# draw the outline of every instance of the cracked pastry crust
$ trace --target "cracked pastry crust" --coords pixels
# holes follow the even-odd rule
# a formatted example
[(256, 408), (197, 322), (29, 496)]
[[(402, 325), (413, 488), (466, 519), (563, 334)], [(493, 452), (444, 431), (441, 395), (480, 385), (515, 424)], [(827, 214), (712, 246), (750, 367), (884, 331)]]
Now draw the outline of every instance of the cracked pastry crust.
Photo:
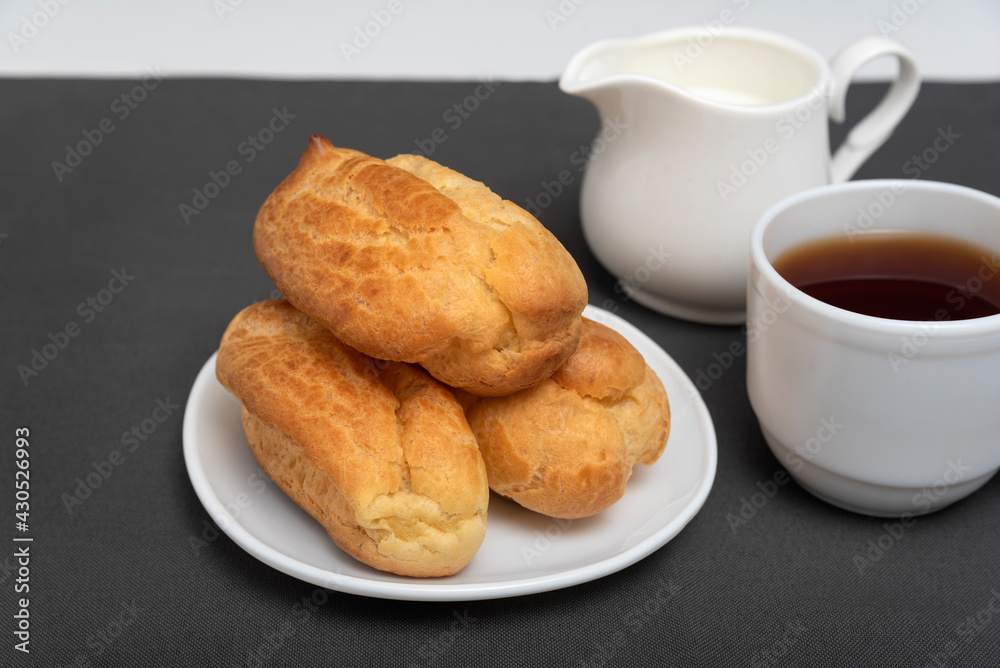
[(546, 382), (509, 396), (492, 398), (462, 397), (469, 423), (476, 436), (485, 462), (490, 488), (529, 509), (558, 518), (576, 519), (596, 514), (622, 498), (635, 462), (651, 466), (664, 451), (670, 427), (669, 402), (661, 382), (634, 347), (614, 330), (584, 318), (582, 338), (576, 351)]
[(577, 264), (561, 244), (529, 213), (491, 192), (486, 186), (418, 155), (401, 155), (384, 161), (353, 150), (334, 147), (324, 137), (313, 135), (298, 167), (278, 186), (261, 207), (254, 226), (254, 244), (259, 261), (286, 298), (349, 345), (375, 358), (419, 363), (441, 382), (481, 395), (499, 396), (532, 386), (546, 378), (572, 353), (579, 339), (582, 312), (587, 302), (587, 287)]
[(257, 303), (241, 311), (228, 326), (220, 345), (216, 368), (218, 380), (243, 403), (243, 427), (255, 459), (289, 497), (319, 522), (342, 550), (374, 568), (406, 576), (429, 577), (455, 574), (473, 558), (485, 536), (488, 496), (485, 468), (472, 432), (454, 395), (417, 366), (375, 360), (344, 345), (333, 334), (281, 299)]

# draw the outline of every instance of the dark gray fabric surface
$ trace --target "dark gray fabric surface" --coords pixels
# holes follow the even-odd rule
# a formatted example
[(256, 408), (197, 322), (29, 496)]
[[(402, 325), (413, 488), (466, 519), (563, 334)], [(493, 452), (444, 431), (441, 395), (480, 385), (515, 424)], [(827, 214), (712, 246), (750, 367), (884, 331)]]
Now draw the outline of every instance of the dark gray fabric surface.
[[(719, 462), (714, 488), (701, 512), (672, 542), (630, 568), (594, 582), (538, 595), (480, 602), (426, 603), (387, 601), (321, 590), (267, 567), (215, 532), (188, 479), (182, 454), (183, 407), (192, 382), (237, 310), (272, 293), (273, 285), (256, 262), (250, 237), (255, 212), (270, 190), (294, 167), (310, 132), (382, 157), (413, 150), (441, 127), (432, 157), (477, 179), (522, 206), (567, 168), (575, 179), (539, 216), (577, 259), (589, 283), (591, 304), (612, 308), (654, 339), (694, 378), (743, 335), (739, 327), (709, 327), (660, 316), (623, 298), (584, 244), (578, 221), (579, 171), (570, 156), (591, 140), (599, 122), (590, 104), (561, 94), (554, 84), (502, 83), (466, 119), (447, 112), (481, 86), (479, 82), (440, 83), (282, 82), (165, 79), (122, 117), (135, 81), (0, 80), (0, 262), (5, 400), (0, 407), (0, 508), (5, 508), (7, 547), (0, 551), (0, 664), (15, 666), (317, 666), (322, 665), (419, 666), (667, 665), (690, 666), (999, 666), (1000, 655), (1000, 483), (994, 480), (969, 499), (907, 527), (838, 510), (815, 499), (794, 484), (766, 485), (781, 469), (764, 444), (746, 397), (742, 357), (703, 393), (718, 432)], [(906, 163), (949, 127), (961, 137), (920, 176), (1000, 193), (996, 164), (1000, 149), (1000, 84), (927, 85), (895, 136), (859, 171), (858, 178), (907, 177)], [(31, 430), (30, 656), (14, 651), (15, 602), (14, 429), (20, 425)], [(178, 209), (232, 160), (241, 170), (188, 224)], [(60, 181), (51, 166), (108, 118), (115, 128)], [(17, 369), (73, 322), (80, 328), (44, 369), (24, 383)], [(277, 109), (288, 125), (256, 156), (240, 144), (270, 123)], [(849, 118), (856, 119), (878, 99), (885, 87), (857, 84), (849, 95)], [(765, 488), (772, 494), (745, 524), (731, 524), (745, 501)], [(66, 502), (98, 468), (111, 472), (79, 504)], [(116, 271), (133, 277), (119, 293), (104, 292)], [(151, 432), (135, 444), (121, 437), (134, 426)], [(114, 449), (124, 453), (118, 465), (104, 464)], [(86, 300), (112, 297), (99, 311)]]

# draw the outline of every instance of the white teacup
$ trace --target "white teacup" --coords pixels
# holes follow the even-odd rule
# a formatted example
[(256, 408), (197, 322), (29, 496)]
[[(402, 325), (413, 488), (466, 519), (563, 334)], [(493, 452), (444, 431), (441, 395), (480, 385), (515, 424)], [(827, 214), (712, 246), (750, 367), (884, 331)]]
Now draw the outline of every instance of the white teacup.
[(950, 505), (984, 485), (1000, 467), (1000, 314), (966, 320), (908, 321), (873, 317), (834, 307), (793, 287), (771, 264), (785, 250), (814, 239), (882, 230), (909, 230), (947, 235), (983, 246), (992, 253), (966, 285), (1000, 279), (1000, 198), (961, 186), (923, 181), (869, 180), (819, 187), (788, 198), (766, 211), (752, 232), (748, 296), (747, 392), (766, 440), (777, 459), (802, 486), (820, 498), (850, 510), (876, 516), (918, 515)]
[[(917, 67), (910, 53), (899, 43), (884, 37), (866, 37), (847, 46), (828, 64), (820, 54), (798, 42), (772, 32), (719, 25), (718, 29), (702, 27), (683, 28), (635, 38), (597, 42), (575, 55), (559, 81), (563, 91), (586, 98), (596, 104), (604, 125), (593, 147), (581, 190), (581, 220), (587, 243), (601, 263), (620, 280), (616, 287), (643, 305), (677, 317), (708, 323), (739, 323), (744, 321), (749, 231), (765, 209), (785, 197), (819, 185), (846, 180), (884, 142), (909, 109), (919, 90)], [(827, 120), (844, 121), (847, 90), (854, 72), (867, 61), (888, 54), (900, 60), (900, 74), (881, 103), (853, 129), (831, 158)]]

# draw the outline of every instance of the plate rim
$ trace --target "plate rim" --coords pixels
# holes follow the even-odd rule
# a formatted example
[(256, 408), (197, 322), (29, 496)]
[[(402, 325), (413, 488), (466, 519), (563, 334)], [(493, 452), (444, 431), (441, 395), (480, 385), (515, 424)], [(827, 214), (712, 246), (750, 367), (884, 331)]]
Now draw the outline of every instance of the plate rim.
[[(263, 543), (233, 518), (216, 494), (207, 473), (201, 464), (195, 430), (201, 419), (202, 402), (192, 401), (209, 390), (212, 382), (218, 383), (215, 373), (216, 350), (206, 361), (196, 376), (185, 404), (182, 433), (185, 467), (199, 501), (222, 532), (253, 557), (290, 576), (329, 589), (357, 595), (394, 600), (427, 601), (468, 601), (513, 597), (561, 589), (601, 578), (633, 565), (662, 547), (676, 536), (702, 508), (712, 488), (716, 475), (718, 452), (714, 423), (702, 397), (688, 375), (663, 348), (641, 330), (616, 314), (589, 304), (582, 315), (617, 331), (633, 343), (637, 339), (659, 351), (675, 382), (682, 386), (682, 392), (705, 436), (699, 447), (705, 471), (685, 505), (674, 519), (630, 548), (596, 562), (552, 573), (513, 580), (500, 580), (492, 582), (448, 584), (447, 579), (423, 578), (410, 582), (388, 582), (337, 573), (304, 563)], [(228, 518), (223, 527), (218, 520), (219, 516)]]

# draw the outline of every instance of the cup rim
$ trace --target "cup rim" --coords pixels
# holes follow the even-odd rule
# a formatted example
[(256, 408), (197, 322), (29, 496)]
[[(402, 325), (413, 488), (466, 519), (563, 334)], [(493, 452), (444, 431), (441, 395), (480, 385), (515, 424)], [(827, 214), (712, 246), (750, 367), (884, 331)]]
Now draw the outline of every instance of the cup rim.
[[(1000, 222), (1000, 198), (970, 187), (937, 181), (896, 179), (866, 179), (818, 186), (787, 197), (769, 207), (758, 219), (751, 232), (750, 245), (750, 268), (755, 269), (782, 294), (787, 295), (795, 304), (824, 319), (852, 329), (883, 334), (904, 335), (926, 330), (928, 324), (935, 327), (935, 337), (964, 338), (1000, 333), (1000, 313), (976, 318), (943, 321), (929, 320), (903, 320), (866, 315), (831, 305), (802, 291), (787, 280), (774, 268), (763, 249), (764, 234), (772, 222), (780, 215), (802, 203), (843, 192), (882, 190), (905, 182), (907, 188), (978, 200), (994, 208)], [(748, 284), (748, 292), (757, 289), (752, 280)]]
[[(712, 40), (733, 37), (751, 40), (786, 49), (812, 63), (816, 68), (816, 79), (805, 91), (794, 97), (779, 101), (752, 105), (743, 105), (711, 99), (697, 98), (704, 104), (730, 109), (738, 109), (747, 113), (763, 112), (770, 113), (783, 108), (796, 108), (818, 94), (828, 103), (830, 95), (828, 88), (832, 76), (828, 62), (819, 52), (800, 41), (777, 32), (752, 27), (724, 25), (722, 31)], [(596, 41), (585, 46), (573, 55), (559, 78), (558, 84), (561, 90), (569, 94), (578, 94), (589, 86), (590, 82), (570, 84), (571, 74), (575, 75), (577, 70), (595, 53), (608, 48), (627, 45), (640, 48), (667, 41), (698, 35), (709, 30), (706, 25), (689, 25), (663, 30), (632, 37), (609, 38)], [(645, 83), (663, 83), (658, 79), (645, 74), (627, 73), (608, 78)], [(689, 94), (684, 88), (677, 89)]]

